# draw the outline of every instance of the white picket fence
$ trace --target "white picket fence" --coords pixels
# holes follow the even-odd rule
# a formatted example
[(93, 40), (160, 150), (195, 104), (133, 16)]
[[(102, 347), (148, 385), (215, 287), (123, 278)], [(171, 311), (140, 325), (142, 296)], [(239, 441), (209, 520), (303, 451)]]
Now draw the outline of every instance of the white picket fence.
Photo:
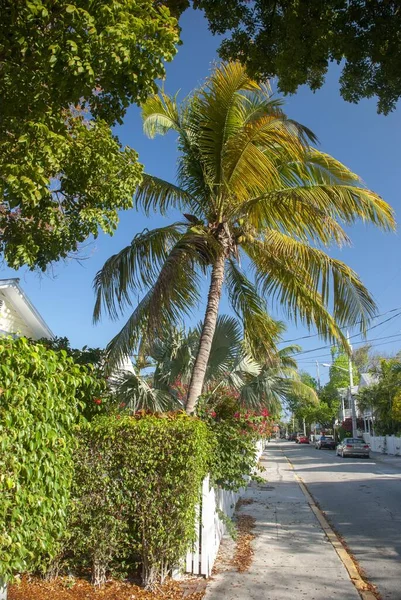
[(363, 437), (366, 442), (369, 443), (372, 451), (390, 455), (401, 455), (401, 437), (397, 437), (393, 435), (383, 436), (374, 436), (364, 433)]
[[(222, 537), (227, 532), (227, 525), (220, 518), (219, 514), (223, 513), (226, 517), (231, 518), (234, 513), (236, 503), (244, 492), (245, 486), (238, 492), (234, 492), (211, 486), (209, 474), (204, 480), (202, 486), (202, 492), (200, 504), (197, 508), (197, 516), (195, 525), (196, 537), (196, 541), (193, 550), (187, 553), (185, 564), (185, 571), (188, 573), (209, 577), (215, 561)], [(260, 441), (257, 444), (258, 459), (261, 455), (264, 447), (264, 442)]]

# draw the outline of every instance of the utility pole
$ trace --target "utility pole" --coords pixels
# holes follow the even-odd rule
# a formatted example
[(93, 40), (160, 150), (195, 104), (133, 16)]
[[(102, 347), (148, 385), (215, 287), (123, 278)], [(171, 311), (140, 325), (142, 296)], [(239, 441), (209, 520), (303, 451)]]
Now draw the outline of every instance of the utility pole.
[(317, 386), (319, 392), (320, 390), (320, 374), (319, 363), (320, 362), (316, 361), (316, 366), (317, 382)]
[(353, 387), (353, 378), (352, 355), (352, 347), (349, 341), (350, 339), (349, 333), (347, 329), (347, 339), (351, 352), (348, 358), (349, 383), (349, 390), (348, 394), (349, 400), (349, 404), (351, 408), (352, 418), (352, 434), (353, 438), (357, 438), (357, 420), (356, 415), (355, 402), (354, 397), (352, 393)]

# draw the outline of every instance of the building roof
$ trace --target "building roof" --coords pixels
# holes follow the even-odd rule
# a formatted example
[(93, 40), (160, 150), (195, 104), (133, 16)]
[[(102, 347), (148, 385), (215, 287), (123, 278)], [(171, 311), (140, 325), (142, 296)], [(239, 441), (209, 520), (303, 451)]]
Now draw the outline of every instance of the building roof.
[(34, 333), (35, 339), (45, 338), (50, 339), (55, 336), (32, 303), (19, 284), (19, 278), (11, 278), (9, 279), (0, 279), (0, 289), (6, 299), (16, 310)]
[(378, 377), (376, 374), (368, 373), (361, 373), (360, 378), (359, 388), (361, 388), (368, 387), (377, 383), (378, 383)]

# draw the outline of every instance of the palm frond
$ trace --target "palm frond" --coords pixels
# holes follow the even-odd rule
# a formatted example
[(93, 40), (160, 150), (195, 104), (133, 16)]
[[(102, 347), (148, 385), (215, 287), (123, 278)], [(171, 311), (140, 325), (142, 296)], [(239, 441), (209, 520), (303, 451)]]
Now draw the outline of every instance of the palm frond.
[(225, 178), (230, 189), (235, 189), (238, 201), (247, 201), (251, 197), (271, 190), (278, 189), (282, 186), (280, 169), (282, 162), (295, 162), (302, 161), (306, 151), (304, 139), (299, 134), (294, 122), (289, 122), (282, 114), (276, 115), (263, 115), (257, 120), (245, 126), (235, 135), (230, 138), (226, 144), (224, 156)]
[(125, 405), (125, 408), (133, 412), (141, 410), (149, 410), (153, 412), (165, 412), (169, 410), (176, 410), (183, 407), (179, 401), (173, 396), (167, 392), (153, 387), (147, 379), (139, 374), (130, 372), (121, 372), (115, 376), (111, 382), (114, 389), (115, 396), (119, 403)]
[(158, 212), (163, 215), (170, 209), (174, 208), (181, 211), (188, 210), (188, 207), (195, 207), (194, 210), (198, 210), (198, 201), (190, 194), (178, 186), (172, 184), (162, 179), (147, 174), (143, 174), (142, 181), (137, 188), (134, 198), (134, 204), (136, 209), (143, 208), (147, 217), (152, 212)]
[[(231, 369), (237, 358), (239, 353), (242, 353), (242, 332), (240, 323), (233, 317), (226, 315), (219, 315), (217, 321), (212, 343), (205, 379), (205, 384), (224, 378)], [(196, 334), (199, 340), (201, 334), (202, 324), (200, 323), (196, 330)]]
[(130, 245), (108, 259), (102, 269), (98, 271), (94, 280), (94, 287), (96, 299), (93, 318), (96, 323), (100, 319), (102, 310), (106, 310), (112, 319), (117, 319), (127, 306), (132, 306), (131, 293), (139, 293), (153, 284), (171, 249), (182, 237), (184, 229), (180, 224), (176, 223), (165, 227), (151, 230), (146, 229), (134, 237)]
[(284, 329), (283, 324), (272, 319), (267, 313), (265, 300), (259, 295), (254, 284), (244, 275), (233, 260), (229, 260), (227, 264), (226, 283), (227, 291), (234, 311), (243, 323), (245, 343), (252, 356), (261, 363), (274, 360), (274, 357), (277, 353), (276, 345), (279, 335)]
[(180, 116), (179, 108), (177, 104), (177, 95), (171, 97), (160, 90), (159, 94), (150, 96), (142, 106), (142, 110), (143, 128), (146, 135), (151, 138), (155, 137), (157, 134), (164, 135), (171, 130), (181, 131), (182, 127)]
[(288, 384), (285, 378), (278, 376), (272, 369), (266, 368), (261, 371), (259, 375), (252, 380), (242, 388), (240, 400), (242, 405), (248, 408), (253, 409), (267, 408), (272, 415), (279, 416), (288, 388)]
[[(305, 244), (276, 231), (267, 233), (265, 239), (247, 247), (247, 251), (255, 266), (258, 283), (264, 294), (272, 295), (294, 319), (299, 318), (309, 326), (313, 323), (326, 339), (338, 339), (347, 345), (340, 328), (345, 325), (359, 324), (362, 333), (376, 312), (376, 305), (355, 272), (342, 262), (332, 258), (322, 251)], [(333, 305), (333, 317), (329, 315), (328, 308), (330, 301)]]
[(190, 232), (183, 235), (173, 247), (163, 263), (156, 280), (119, 333), (113, 339), (107, 347), (108, 361), (110, 368), (119, 363), (124, 356), (129, 355), (143, 335), (150, 341), (158, 338), (173, 325), (182, 322), (184, 316), (189, 314), (195, 305), (199, 302), (200, 294), (199, 268), (202, 264), (204, 254), (210, 252), (205, 239)]
[(298, 353), (302, 350), (301, 346), (293, 344), (295, 345), (286, 346), (280, 349), (278, 353), (278, 360), (279, 366), (284, 367), (282, 368), (297, 370), (297, 363), (296, 359), (291, 355)]
[(189, 114), (191, 121), (197, 133), (197, 141), (206, 173), (217, 187), (222, 183), (222, 159), (225, 142), (242, 125), (241, 106), (243, 99), (241, 92), (261, 89), (258, 83), (250, 78), (245, 69), (239, 62), (234, 63), (223, 63), (217, 66), (201, 88), (195, 92), (193, 101), (190, 106)]

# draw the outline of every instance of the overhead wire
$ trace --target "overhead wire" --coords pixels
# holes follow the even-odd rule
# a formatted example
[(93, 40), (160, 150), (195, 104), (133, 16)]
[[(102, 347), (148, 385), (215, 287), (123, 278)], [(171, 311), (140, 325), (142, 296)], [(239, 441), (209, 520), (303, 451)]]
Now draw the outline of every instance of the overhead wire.
[[(311, 334), (295, 338), (284, 340), (282, 340), (278, 343), (282, 344), (285, 343), (289, 343), (306, 339), (310, 339), (321, 335), (317, 333), (315, 334)], [(401, 310), (401, 307), (396, 307), (385, 312), (379, 314), (374, 317), (374, 320), (382, 316)], [(344, 328), (348, 327), (352, 327), (363, 322), (358, 320), (356, 323), (345, 325)], [(379, 326), (379, 324), (367, 329), (367, 331), (375, 327)], [(355, 337), (361, 335), (361, 333), (357, 334), (354, 334)], [(385, 323), (386, 321), (382, 322)]]
[[(291, 354), (291, 356), (297, 356), (303, 354), (307, 354), (311, 353), (328, 348), (331, 348), (333, 344), (327, 344), (311, 349), (298, 351)], [(400, 316), (401, 315), (401, 311), (394, 315), (393, 315), (387, 319), (368, 328), (367, 328), (366, 332), (371, 331), (392, 320)], [(348, 339), (352, 339), (361, 335), (362, 334), (354, 334)], [(361, 342), (355, 342), (355, 344), (360, 343), (368, 343), (364, 340)]]
[[(377, 340), (388, 340), (394, 338), (400, 338), (399, 340), (392, 339), (395, 341), (401, 341), (401, 334), (400, 332), (399, 334), (395, 334), (378, 338), (373, 338), (373, 340), (365, 340), (361, 342), (357, 342), (353, 345), (363, 345), (365, 344), (374, 347), (384, 345), (388, 342), (383, 342), (378, 344), (376, 343), (371, 343)], [(297, 359), (297, 363), (308, 364), (315, 364), (316, 359), (330, 357), (332, 353), (327, 353), (325, 354), (316, 356)]]

